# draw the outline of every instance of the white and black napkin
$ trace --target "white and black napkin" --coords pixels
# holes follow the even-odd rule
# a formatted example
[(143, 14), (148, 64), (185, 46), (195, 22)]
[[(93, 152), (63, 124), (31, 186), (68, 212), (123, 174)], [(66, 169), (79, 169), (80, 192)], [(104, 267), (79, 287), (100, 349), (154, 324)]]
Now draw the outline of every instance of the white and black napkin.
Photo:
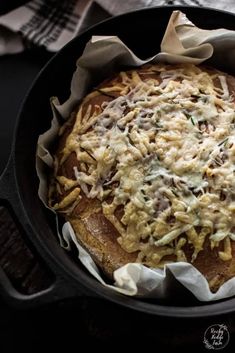
[[(0, 17), (0, 55), (20, 52), (29, 47), (34, 46), (43, 46), (48, 50), (53, 52), (57, 51), (76, 35), (84, 28), (84, 24), (87, 26), (93, 24), (102, 18), (96, 16), (97, 6), (103, 9), (106, 13), (105, 17), (119, 14), (128, 11), (144, 7), (168, 5), (185, 5), (211, 7), (226, 10), (231, 12), (235, 12), (235, 0), (219, 0), (215, 2), (214, 0), (113, 0), (32, 0), (27, 2), (23, 5), (1, 16)], [(93, 7), (94, 3), (96, 3), (96, 7)], [(94, 12), (91, 17), (92, 10)]]

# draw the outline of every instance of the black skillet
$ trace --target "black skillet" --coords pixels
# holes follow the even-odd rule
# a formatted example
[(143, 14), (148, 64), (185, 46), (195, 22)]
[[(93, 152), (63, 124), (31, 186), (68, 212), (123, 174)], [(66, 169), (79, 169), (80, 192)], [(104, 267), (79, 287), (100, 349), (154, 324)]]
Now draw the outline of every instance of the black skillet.
[(183, 304), (176, 301), (166, 302), (142, 300), (121, 295), (106, 288), (89, 275), (84, 268), (59, 246), (52, 220), (37, 196), (38, 182), (35, 170), (35, 153), (38, 136), (49, 128), (51, 116), (49, 101), (50, 96), (58, 96), (62, 103), (69, 95), (70, 83), (76, 60), (82, 53), (85, 45), (92, 35), (117, 35), (141, 58), (149, 57), (158, 51), (162, 37), (172, 11), (178, 9), (186, 13), (189, 19), (197, 25), (203, 28), (210, 29), (221, 27), (235, 30), (235, 15), (228, 13), (205, 8), (187, 7), (154, 7), (133, 12), (109, 19), (91, 28), (73, 40), (54, 56), (39, 74), (29, 91), (23, 103), (19, 114), (13, 142), (11, 155), (7, 166), (0, 180), (0, 199), (4, 200), (12, 210), (24, 230), (28, 241), (47, 264), (54, 274), (54, 282), (52, 286), (45, 290), (33, 295), (24, 295), (18, 292), (12, 285), (4, 272), (0, 268), (0, 287), (6, 298), (12, 303), (23, 307), (52, 302), (59, 299), (75, 297), (83, 293), (112, 301), (120, 305), (139, 311), (165, 317), (183, 317), (187, 318), (206, 317), (235, 312), (235, 298), (231, 298), (218, 302), (206, 304), (190, 299)]

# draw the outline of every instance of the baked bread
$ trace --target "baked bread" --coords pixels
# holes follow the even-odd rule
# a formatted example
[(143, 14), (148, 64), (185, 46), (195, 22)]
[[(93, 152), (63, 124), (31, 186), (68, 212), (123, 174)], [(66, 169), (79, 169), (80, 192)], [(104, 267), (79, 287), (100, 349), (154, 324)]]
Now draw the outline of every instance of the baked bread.
[(121, 72), (108, 79), (86, 96), (71, 117), (61, 128), (54, 152), (54, 169), (50, 179), (48, 202), (50, 207), (59, 212), (72, 225), (78, 240), (87, 250), (106, 275), (112, 277), (114, 270), (129, 262), (138, 262), (152, 268), (162, 267), (167, 263), (177, 261), (191, 262), (207, 279), (211, 290), (215, 291), (226, 281), (235, 275), (235, 105), (234, 100), (235, 78), (227, 74), (205, 66), (183, 65), (149, 64), (139, 68)]

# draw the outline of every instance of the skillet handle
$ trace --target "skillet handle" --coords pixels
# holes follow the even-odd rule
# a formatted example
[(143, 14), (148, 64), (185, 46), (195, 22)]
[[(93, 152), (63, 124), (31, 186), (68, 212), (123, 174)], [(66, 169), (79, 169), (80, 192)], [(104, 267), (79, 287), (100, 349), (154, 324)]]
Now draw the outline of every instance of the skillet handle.
[[(41, 258), (30, 239), (30, 233), (33, 239), (33, 231), (30, 226), (24, 211), (20, 197), (17, 192), (14, 160), (11, 154), (7, 165), (3, 173), (0, 177), (0, 202), (3, 207), (0, 206), (0, 292), (10, 305), (17, 307), (27, 307), (50, 303), (62, 299), (83, 296), (82, 289), (75, 288), (59, 274), (57, 269), (54, 269), (55, 265), (50, 263), (49, 259)], [(25, 284), (29, 275), (31, 276), (30, 288), (26, 288)], [(35, 281), (40, 278), (41, 284), (35, 286)], [(36, 279), (31, 277), (33, 272)], [(37, 268), (36, 275), (34, 269)], [(40, 269), (43, 274), (40, 274)]]
[(7, 276), (4, 270), (0, 266), (0, 294), (9, 305), (16, 308), (21, 308), (25, 309), (29, 308), (53, 303), (58, 301), (62, 299), (70, 299), (74, 297), (78, 297), (79, 295), (77, 291), (72, 294), (71, 291), (71, 287), (68, 289), (66, 289), (66, 283), (62, 280), (56, 279), (49, 287), (45, 289), (32, 294), (26, 294), (22, 293), (14, 287), (12, 283)]

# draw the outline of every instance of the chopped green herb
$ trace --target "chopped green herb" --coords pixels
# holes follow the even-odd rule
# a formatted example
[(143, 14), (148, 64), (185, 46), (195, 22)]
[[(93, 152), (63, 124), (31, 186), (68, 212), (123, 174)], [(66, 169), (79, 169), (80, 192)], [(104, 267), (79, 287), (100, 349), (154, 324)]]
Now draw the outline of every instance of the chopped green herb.
[(186, 111), (184, 111), (184, 113), (187, 119), (190, 119), (191, 117), (191, 115)]
[(191, 114), (190, 114), (186, 111), (184, 111), (184, 113), (187, 119), (189, 120), (189, 118), (194, 126), (196, 124), (195, 120)]
[(193, 117), (191, 115), (190, 121), (191, 119), (192, 124), (195, 125), (195, 122)]
[(161, 117), (161, 111), (159, 110), (157, 110), (156, 113), (158, 117)]
[(218, 146), (222, 146), (224, 144), (225, 147), (227, 142), (228, 142), (228, 138), (227, 138), (225, 139), (218, 144)]
[(172, 190), (171, 190), (174, 195), (178, 197), (178, 195), (175, 189), (173, 187)]
[(161, 129), (164, 127), (158, 122), (156, 122), (156, 128)]

